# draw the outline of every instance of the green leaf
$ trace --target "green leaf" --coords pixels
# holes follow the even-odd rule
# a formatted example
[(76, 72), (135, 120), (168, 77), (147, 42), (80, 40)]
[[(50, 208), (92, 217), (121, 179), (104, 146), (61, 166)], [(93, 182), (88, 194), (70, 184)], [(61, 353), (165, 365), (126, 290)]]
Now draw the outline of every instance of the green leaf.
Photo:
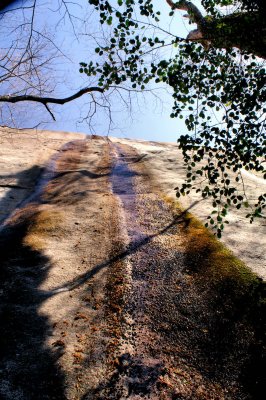
[(112, 16), (109, 16), (109, 17), (106, 22), (107, 22), (108, 25), (112, 25)]

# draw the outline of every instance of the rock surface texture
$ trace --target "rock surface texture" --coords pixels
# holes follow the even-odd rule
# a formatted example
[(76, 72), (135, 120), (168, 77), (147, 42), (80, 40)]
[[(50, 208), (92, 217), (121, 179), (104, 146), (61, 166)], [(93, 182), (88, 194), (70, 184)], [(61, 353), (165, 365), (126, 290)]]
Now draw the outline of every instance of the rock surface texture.
[[(73, 134), (68, 140), (58, 133), (56, 141), (42, 133), (36, 147), (35, 159), (10, 173), (4, 172), (5, 183), (12, 178), (2, 197), (2, 222), (0, 234), (1, 277), (0, 282), (0, 398), (7, 400), (65, 399), (70, 400), (170, 399), (183, 400), (260, 400), (261, 392), (266, 390), (265, 373), (265, 284), (218, 242), (194, 217), (183, 211), (167, 196), (150, 171), (146, 157), (128, 142), (97, 137), (86, 137)], [(26, 137), (18, 138), (22, 153), (27, 151), (21, 144)], [(44, 149), (52, 144), (53, 148), (44, 153)]]

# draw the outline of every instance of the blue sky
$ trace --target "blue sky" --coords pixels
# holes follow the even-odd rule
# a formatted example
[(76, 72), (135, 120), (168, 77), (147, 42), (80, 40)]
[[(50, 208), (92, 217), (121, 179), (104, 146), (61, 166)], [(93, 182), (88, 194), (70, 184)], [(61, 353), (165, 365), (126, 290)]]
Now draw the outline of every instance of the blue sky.
[[(79, 61), (88, 61), (95, 56), (94, 51), (95, 46), (86, 35), (91, 32), (97, 36), (98, 28), (94, 25), (95, 16), (91, 15), (91, 9), (86, 0), (77, 0), (72, 8), (73, 15), (81, 17), (81, 20), (75, 19), (75, 33), (67, 17), (58, 24), (58, 13), (54, 12), (57, 8), (57, 1), (47, 0), (38, 0), (39, 8), (37, 8), (36, 23), (46, 29), (53, 37), (54, 41), (66, 57), (61, 57), (55, 62), (52, 80), (59, 83), (56, 89), (57, 96), (66, 96), (89, 84), (85, 77), (79, 73)], [(132, 99), (132, 109), (129, 113), (115, 97), (111, 102), (113, 123), (109, 135), (114, 136), (152, 140), (175, 141), (181, 133), (185, 132), (186, 128), (181, 121), (170, 118), (171, 106), (171, 95), (162, 90), (155, 93), (157, 97), (152, 94), (148, 94), (144, 97), (140, 96)], [(53, 121), (44, 108), (39, 107), (35, 113), (37, 120), (40, 116), (44, 122), (40, 127), (55, 130), (74, 131), (91, 133), (91, 128), (86, 121), (82, 121), (88, 109), (88, 95), (63, 106), (54, 107), (57, 121)], [(177, 12), (172, 20), (168, 17), (169, 9), (165, 1), (161, 1), (161, 11), (165, 11), (162, 16), (162, 21), (167, 29), (171, 22), (171, 30), (180, 36), (186, 37), (188, 31), (193, 29), (182, 16), (183, 12)], [(93, 132), (99, 134), (108, 134), (109, 121), (101, 109), (97, 109), (92, 126)], [(25, 126), (29, 126), (33, 119), (33, 112), (24, 112), (19, 115)]]

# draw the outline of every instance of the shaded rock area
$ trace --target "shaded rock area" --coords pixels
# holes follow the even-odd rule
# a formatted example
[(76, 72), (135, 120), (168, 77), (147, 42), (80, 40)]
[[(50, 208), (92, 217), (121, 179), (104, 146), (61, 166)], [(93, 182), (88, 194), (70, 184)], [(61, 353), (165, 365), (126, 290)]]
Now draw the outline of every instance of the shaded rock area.
[[(224, 229), (221, 241), (257, 275), (266, 281), (266, 229), (265, 218), (257, 218), (251, 225), (246, 215), (252, 210), (243, 206), (240, 210), (233, 207), (229, 207), (229, 212), (226, 218), (230, 223)], [(144, 162), (157, 187), (174, 201), (176, 201), (176, 191), (173, 189), (178, 186), (181, 187), (186, 177), (187, 172), (184, 164), (181, 150), (173, 143), (153, 142), (141, 140), (117, 139), (113, 139), (115, 143), (129, 145), (135, 149), (139, 154), (138, 158)], [(242, 194), (244, 184), (245, 195), (250, 205), (254, 205), (261, 194), (265, 192), (266, 183), (262, 172), (250, 171), (249, 172), (242, 170), (242, 183), (236, 183), (234, 173), (229, 173), (231, 180), (235, 182), (237, 188)], [(211, 199), (202, 199), (201, 195), (193, 190), (187, 195), (178, 199), (183, 209), (188, 209), (202, 221), (206, 222), (206, 218), (209, 214), (213, 207)], [(196, 186), (200, 187), (199, 183), (194, 182)], [(203, 160), (202, 164), (206, 163), (207, 160)]]
[[(110, 193), (108, 177), (110, 166), (108, 144), (104, 141), (95, 141), (77, 140), (62, 148), (54, 161), (54, 171), (45, 171), (41, 180), (42, 190), (32, 194), (28, 202), (6, 219), (1, 231), (1, 381), (0, 389), (1, 398), (35, 399), (80, 398), (84, 389), (93, 388), (105, 376), (105, 348), (109, 339), (107, 322), (105, 316), (105, 297), (106, 271), (112, 247), (112, 238), (117, 241), (115, 214), (116, 216), (116, 203), (109, 198)], [(50, 181), (45, 179), (50, 173)]]
[[(216, 249), (210, 244), (204, 247), (199, 239), (196, 251), (187, 241), (191, 240), (188, 230), (193, 223), (185, 213), (176, 213), (155, 188), (144, 166), (138, 162), (139, 156), (132, 148), (119, 145), (116, 149), (118, 153), (118, 164), (123, 164), (114, 169), (115, 174), (120, 171), (120, 183), (113, 185), (124, 206), (125, 220), (129, 238), (129, 259), (132, 274), (131, 287), (125, 306), (125, 314), (130, 316), (125, 340), (128, 352), (122, 353), (119, 359), (118, 367), (122, 372), (120, 378), (116, 376), (116, 396), (113, 387), (105, 398), (124, 398), (231, 399), (260, 398), (262, 389), (265, 388), (265, 379), (263, 371), (265, 367), (265, 323), (263, 299), (265, 295), (265, 284), (243, 267), (244, 280), (239, 276), (233, 259), (229, 252), (222, 261), (230, 271), (213, 274), (212, 266), (207, 259), (214, 260), (213, 252), (222, 257), (222, 248)], [(123, 176), (127, 181), (128, 192), (124, 193), (121, 189)], [(261, 355), (252, 352), (257, 345), (261, 346)], [(202, 236), (207, 235), (202, 227)], [(194, 226), (193, 235), (197, 233)]]
[[(96, 137), (80, 138), (72, 137), (68, 144), (60, 143), (56, 152), (49, 153), (51, 163), (35, 162), (39, 184), (28, 190), (29, 199), (19, 198), (20, 207), (13, 211), (11, 207), (1, 226), (0, 239), (0, 356), (0, 398), (6, 400), (60, 399), (73, 400), (121, 399), (232, 400), (259, 400), (266, 389), (265, 314), (265, 283), (251, 272), (205, 229), (192, 215), (182, 210), (162, 192), (149, 170), (147, 161), (131, 146)], [(24, 178), (19, 181), (20, 186), (26, 182)], [(11, 194), (7, 191), (4, 200)]]

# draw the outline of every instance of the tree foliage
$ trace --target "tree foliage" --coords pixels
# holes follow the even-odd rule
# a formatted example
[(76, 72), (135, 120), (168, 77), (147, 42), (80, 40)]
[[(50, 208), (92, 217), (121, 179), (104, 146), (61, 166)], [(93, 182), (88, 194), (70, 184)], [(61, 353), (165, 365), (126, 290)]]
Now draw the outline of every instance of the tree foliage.
[[(184, 118), (188, 132), (180, 136), (178, 143), (182, 150), (187, 171), (187, 178), (182, 187), (176, 188), (177, 197), (188, 194), (193, 190), (201, 193), (202, 197), (212, 199), (213, 209), (207, 223), (213, 226), (220, 237), (229, 208), (233, 206), (251, 208), (246, 212), (251, 222), (256, 217), (262, 217), (266, 199), (266, 195), (262, 193), (255, 203), (251, 204), (246, 196), (243, 175), (243, 169), (265, 173), (265, 159), (266, 141), (265, 128), (266, 106), (266, 84), (264, 61), (255, 56), (265, 54), (255, 42), (265, 42), (266, 32), (263, 12), (265, 8), (264, 2), (252, 0), (244, 0), (240, 2), (229, 0), (201, 0), (206, 13), (205, 17), (193, 3), (186, 1), (173, 2), (166, 0), (164, 7), (170, 6), (169, 17), (174, 17), (175, 11), (180, 9), (188, 12), (190, 21), (197, 24), (197, 29), (191, 32), (186, 39), (176, 36), (160, 26), (161, 11), (156, 9), (152, 0), (88, 0), (98, 13), (100, 23), (110, 26), (109, 39), (98, 45), (95, 50), (99, 57), (98, 62), (81, 63), (80, 73), (98, 77), (98, 84), (105, 92), (114, 85), (118, 86), (128, 81), (132, 89), (143, 90), (152, 82), (165, 84), (171, 87), (173, 100), (172, 118)], [(247, 31), (257, 23), (257, 31), (265, 34), (259, 38)], [(234, 12), (227, 15), (223, 14), (223, 6), (234, 5)], [(252, 38), (251, 47), (246, 45), (248, 36)]]

